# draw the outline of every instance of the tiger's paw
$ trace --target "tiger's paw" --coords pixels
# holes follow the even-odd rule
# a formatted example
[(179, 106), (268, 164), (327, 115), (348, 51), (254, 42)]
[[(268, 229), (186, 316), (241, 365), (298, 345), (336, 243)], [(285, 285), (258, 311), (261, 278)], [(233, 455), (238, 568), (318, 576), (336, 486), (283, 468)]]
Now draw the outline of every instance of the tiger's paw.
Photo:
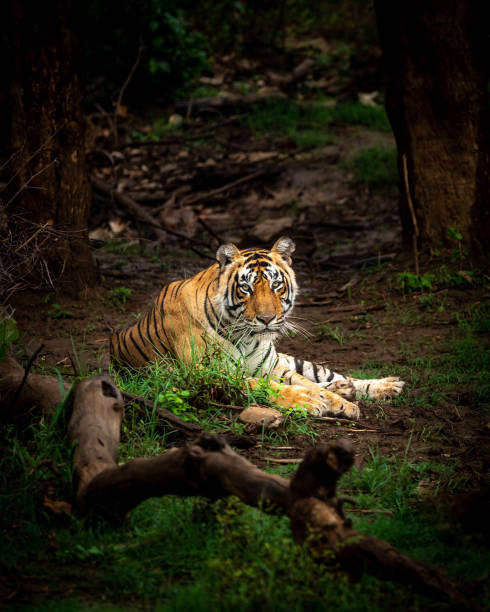
[(362, 393), (366, 393), (371, 399), (381, 400), (386, 399), (390, 399), (397, 396), (402, 392), (405, 382), (398, 377), (387, 377), (381, 379), (363, 380), (355, 381), (354, 383), (356, 390)]
[(356, 395), (356, 389), (352, 380), (347, 379), (345, 380), (336, 380), (338, 381), (327, 383), (329, 382), (318, 383), (319, 386), (332, 392), (348, 400), (354, 400)]
[(329, 416), (356, 420), (360, 418), (360, 411), (358, 406), (354, 403), (349, 401), (337, 394), (325, 389), (319, 387), (318, 391), (304, 388), (298, 385), (290, 385), (282, 388), (277, 399), (278, 403), (288, 408), (303, 407), (314, 416)]

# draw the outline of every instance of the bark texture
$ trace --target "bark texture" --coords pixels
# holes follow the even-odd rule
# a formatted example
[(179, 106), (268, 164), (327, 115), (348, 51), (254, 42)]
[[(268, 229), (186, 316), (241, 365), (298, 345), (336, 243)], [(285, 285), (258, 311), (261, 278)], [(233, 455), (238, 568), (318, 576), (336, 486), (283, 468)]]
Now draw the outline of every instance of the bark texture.
[[(400, 3), (387, 0), (375, 0), (376, 17), (387, 71), (386, 107), (398, 146), (400, 175), (403, 176), (401, 157), (405, 153), (408, 163), (408, 177), (422, 245), (457, 247), (455, 240), (448, 237), (448, 228), (455, 228), (463, 237), (464, 245), (477, 254), (487, 252), (490, 241), (489, 195), (490, 191), (490, 156), (488, 91), (490, 46), (488, 41), (485, 3), (474, 0), (418, 0)], [(406, 194), (402, 188), (400, 208), (405, 241), (409, 243), (413, 230)]]
[(61, 280), (64, 290), (76, 295), (95, 282), (95, 271), (88, 245), (87, 228), (91, 191), (85, 160), (84, 143), (84, 122), (82, 112), (82, 89), (80, 79), (79, 51), (75, 35), (71, 2), (52, 0), (47, 3), (12, 0), (2, 8), (4, 37), (7, 41), (7, 76), (9, 91), (8, 102), (11, 126), (9, 148), (12, 155), (9, 166), (12, 182), (7, 213), (12, 224), (24, 222), (27, 239), (40, 225), (50, 234), (43, 246), (42, 256), (51, 280)]

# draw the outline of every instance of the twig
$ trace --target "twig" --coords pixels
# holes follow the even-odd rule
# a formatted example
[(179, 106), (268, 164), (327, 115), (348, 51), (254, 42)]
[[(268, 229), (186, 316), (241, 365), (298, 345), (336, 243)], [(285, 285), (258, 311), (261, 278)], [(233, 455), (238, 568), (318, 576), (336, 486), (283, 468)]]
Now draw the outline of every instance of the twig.
[(9, 200), (4, 206), (7, 207), (22, 191), (26, 189), (31, 182), (38, 176), (44, 172), (48, 169), (54, 164), (58, 164), (58, 160), (59, 159), (55, 158), (44, 167), (42, 168), (28, 179), (17, 191)]
[(341, 425), (340, 429), (346, 429), (351, 432), (360, 433), (360, 432), (367, 433), (373, 432), (376, 433), (380, 433), (380, 430), (376, 429), (361, 429), (357, 428), (343, 427)]
[(299, 463), (303, 461), (303, 457), (297, 458), (283, 458), (285, 459), (271, 457), (265, 456), (267, 457), (261, 457), (260, 459), (264, 461), (268, 461), (272, 463), (282, 464), (286, 464)]
[(226, 241), (214, 231), (201, 217), (197, 218), (198, 221), (206, 231), (220, 243), (224, 243)]
[[(160, 417), (178, 429), (182, 430), (187, 434), (195, 435), (203, 431), (202, 427), (193, 423), (184, 421), (168, 410), (157, 405), (156, 409)], [(133, 401), (152, 409), (154, 408), (154, 402), (143, 397), (127, 392), (122, 393), (124, 399), (128, 402)]]
[(234, 188), (245, 183), (267, 174), (275, 174), (282, 171), (281, 166), (276, 168), (264, 168), (256, 171), (246, 176), (226, 184), (220, 187), (198, 195), (189, 197), (183, 200), (183, 204), (188, 205), (199, 203), (210, 199), (215, 196)]
[(419, 275), (419, 268), (418, 245), (417, 246), (419, 233), (417, 221), (413, 204), (411, 197), (409, 186), (408, 178), (407, 159), (405, 154), (402, 154), (402, 158), (404, 179), (405, 188), (407, 200), (409, 207), (411, 215), (413, 226), (413, 232), (412, 236), (413, 248), (415, 271), (416, 275)]
[(40, 232), (44, 230), (47, 226), (52, 224), (51, 221), (47, 221), (47, 222), (40, 226), (24, 243), (17, 247), (14, 251), (16, 253), (23, 248), (37, 236)]
[(8, 413), (11, 415), (19, 398), (23, 388), (25, 384), (30, 370), (35, 360), (40, 352), (44, 348), (45, 344), (41, 344), (32, 355), (29, 360), (25, 369), (23, 377), (17, 389), (9, 407)]
[(349, 508), (345, 508), (344, 506), (344, 511), (350, 512), (365, 513), (377, 513), (388, 514), (392, 515), (394, 513), (393, 512), (389, 510), (377, 509), (367, 509)]
[(217, 407), (228, 409), (243, 411), (245, 408), (244, 406), (240, 406), (236, 405), (222, 403), (211, 401), (210, 404)]
[(114, 127), (115, 131), (114, 133), (115, 145), (118, 146), (117, 120), (118, 112), (120, 109), (124, 93), (131, 80), (131, 79), (139, 64), (141, 57), (143, 46), (139, 45), (137, 57), (123, 85), (120, 90), (118, 98), (115, 106), (114, 117)]
[(343, 418), (327, 417), (311, 417), (312, 419), (317, 420), (335, 422), (339, 422), (343, 423), (352, 424), (352, 420)]

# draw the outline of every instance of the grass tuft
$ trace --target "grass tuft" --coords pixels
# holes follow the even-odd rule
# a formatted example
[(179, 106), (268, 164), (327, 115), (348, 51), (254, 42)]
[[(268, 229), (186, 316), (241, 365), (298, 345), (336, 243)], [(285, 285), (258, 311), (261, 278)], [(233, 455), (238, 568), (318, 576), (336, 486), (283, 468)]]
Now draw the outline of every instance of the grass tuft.
[(345, 167), (353, 172), (355, 182), (374, 189), (385, 189), (394, 188), (397, 184), (398, 180), (397, 157), (397, 150), (393, 147), (369, 147), (359, 153), (345, 162)]

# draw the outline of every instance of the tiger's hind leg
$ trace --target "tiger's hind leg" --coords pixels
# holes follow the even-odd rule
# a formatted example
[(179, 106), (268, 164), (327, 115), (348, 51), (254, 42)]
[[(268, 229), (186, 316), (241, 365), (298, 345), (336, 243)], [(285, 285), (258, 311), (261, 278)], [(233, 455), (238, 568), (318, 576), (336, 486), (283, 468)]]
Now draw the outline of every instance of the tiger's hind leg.
[(283, 366), (292, 369), (308, 379), (316, 383), (323, 388), (335, 393), (351, 401), (357, 396), (364, 394), (373, 399), (386, 399), (395, 397), (401, 393), (405, 384), (399, 377), (390, 377), (379, 379), (356, 379), (336, 373), (323, 365), (303, 360), (284, 354), (278, 354), (279, 359), (278, 366)]

